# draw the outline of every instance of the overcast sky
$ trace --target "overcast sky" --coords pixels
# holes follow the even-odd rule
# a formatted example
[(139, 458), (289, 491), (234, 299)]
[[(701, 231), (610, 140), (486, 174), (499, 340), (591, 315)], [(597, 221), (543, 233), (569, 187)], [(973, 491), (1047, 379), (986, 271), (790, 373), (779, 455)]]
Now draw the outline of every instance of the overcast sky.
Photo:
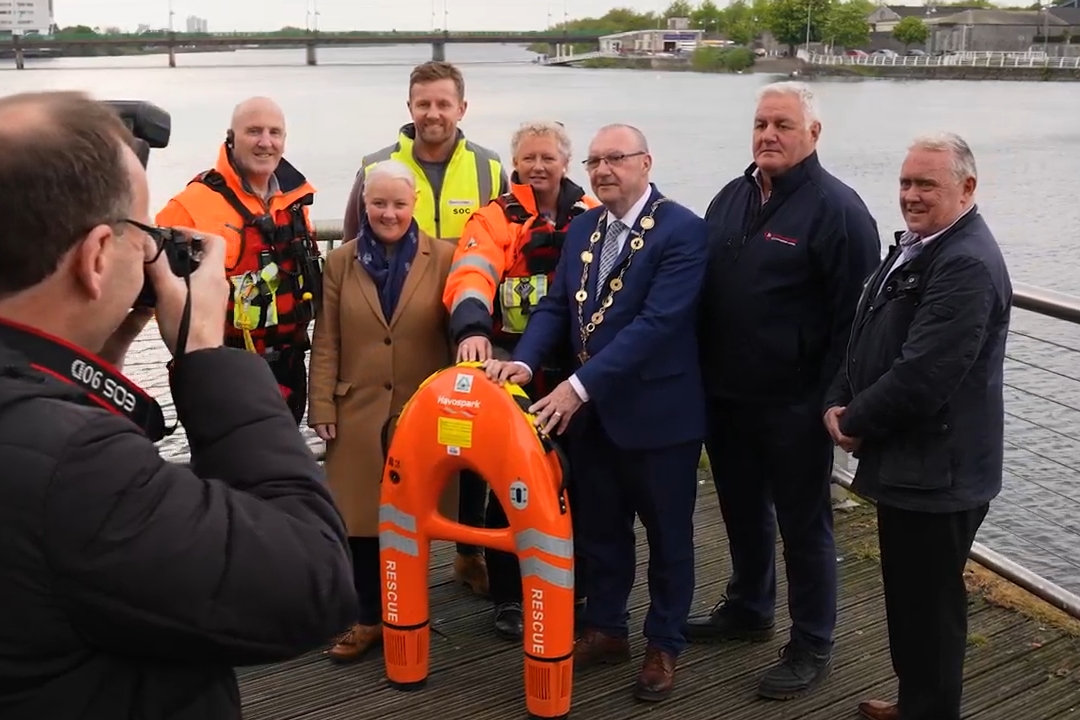
[[(432, 26), (432, 0), (172, 0), (175, 29), (182, 30), (189, 15), (206, 18), (210, 32), (275, 30), (286, 25), (305, 27), (307, 12), (317, 4), (320, 30), (429, 30)], [(443, 27), (444, 3), (449, 13), (447, 26), (452, 30), (531, 30), (546, 27), (550, 15), (553, 22), (562, 21), (564, 10), (572, 18), (601, 15), (614, 6), (630, 7), (640, 11), (659, 11), (666, 7), (670, 0), (522, 0), (435, 0), (436, 27)], [(168, 26), (169, 0), (54, 0), (55, 22), (61, 25), (113, 26), (133, 30), (140, 24), (163, 28)], [(906, 0), (901, 4), (921, 4), (914, 0)], [(723, 6), (728, 0), (719, 0), (717, 4)]]

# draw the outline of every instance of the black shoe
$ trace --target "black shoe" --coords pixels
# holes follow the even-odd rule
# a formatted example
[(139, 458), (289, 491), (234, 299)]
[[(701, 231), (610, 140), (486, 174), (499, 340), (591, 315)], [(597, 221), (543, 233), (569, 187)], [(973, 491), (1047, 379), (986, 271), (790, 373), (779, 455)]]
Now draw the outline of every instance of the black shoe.
[(759, 686), (759, 695), (766, 698), (778, 700), (787, 700), (801, 698), (817, 688), (828, 676), (831, 666), (831, 652), (816, 652), (802, 644), (790, 642), (780, 650), (781, 661), (766, 672)]
[(742, 640), (752, 642), (764, 642), (773, 638), (775, 630), (773, 620), (760, 618), (736, 606), (729, 604), (726, 596), (722, 598), (707, 616), (689, 619), (684, 627), (684, 634), (688, 642), (714, 643), (732, 640)]
[(494, 629), (497, 635), (504, 640), (513, 641), (521, 641), (523, 636), (523, 618), (522, 607), (520, 603), (512, 602), (498, 604), (495, 609)]

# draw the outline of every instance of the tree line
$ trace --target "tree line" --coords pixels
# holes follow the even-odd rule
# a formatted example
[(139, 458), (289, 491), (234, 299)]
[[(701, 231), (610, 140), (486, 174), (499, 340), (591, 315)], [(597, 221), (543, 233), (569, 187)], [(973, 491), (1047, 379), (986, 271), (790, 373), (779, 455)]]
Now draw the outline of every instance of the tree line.
[[(793, 53), (795, 47), (807, 41), (851, 48), (867, 45), (871, 30), (867, 18), (879, 4), (868, 0), (735, 0), (722, 9), (712, 0), (704, 0), (698, 4), (683, 0), (674, 0), (663, 13), (640, 13), (624, 8), (614, 8), (600, 18), (585, 18), (557, 24), (553, 29), (608, 34), (638, 30), (666, 28), (668, 18), (689, 18), (691, 27), (724, 37), (739, 45), (749, 45), (766, 30)], [(926, 40), (928, 29), (919, 17), (910, 17), (899, 23), (893, 36), (904, 45), (919, 44)], [(1003, 8), (987, 0), (953, 0), (949, 2), (930, 2), (939, 7), (958, 6), (997, 9), (1024, 9), (1039, 8), (1038, 1), (1029, 7)]]

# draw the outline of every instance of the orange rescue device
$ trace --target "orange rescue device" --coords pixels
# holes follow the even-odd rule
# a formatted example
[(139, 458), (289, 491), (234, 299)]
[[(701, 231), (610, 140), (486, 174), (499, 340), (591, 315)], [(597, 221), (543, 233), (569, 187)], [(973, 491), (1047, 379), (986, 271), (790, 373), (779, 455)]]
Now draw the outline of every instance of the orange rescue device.
[[(402, 408), (387, 455), (381, 489), (379, 529), (382, 576), (384, 657), (390, 685), (406, 691), (425, 686), (429, 670), (430, 622), (428, 569), (431, 540), (445, 540), (491, 547), (518, 555), (523, 587), (524, 643), (524, 681), (529, 718), (565, 718), (570, 714), (574, 636), (574, 576), (573, 535), (565, 488), (562, 456), (553, 442), (539, 434), (527, 409), (531, 403), (520, 386), (491, 382), (477, 362), (464, 362), (431, 375)], [(438, 500), (454, 472), (470, 468), (486, 479), (508, 515), (510, 528), (499, 529), (472, 528), (447, 519), (438, 512)]]

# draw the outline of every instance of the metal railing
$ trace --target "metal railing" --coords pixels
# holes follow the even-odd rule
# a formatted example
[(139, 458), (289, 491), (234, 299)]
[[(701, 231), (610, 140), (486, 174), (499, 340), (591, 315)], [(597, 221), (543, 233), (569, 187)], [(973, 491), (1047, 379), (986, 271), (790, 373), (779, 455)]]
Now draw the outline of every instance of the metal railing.
[[(1073, 617), (1080, 620), (1080, 596), (979, 542), (974, 542), (970, 555), (972, 560)], [(1013, 307), (1080, 327), (1080, 298), (1051, 290), (1014, 282)], [(339, 221), (317, 221), (315, 225), (319, 242), (329, 251), (342, 240), (343, 229)], [(847, 468), (835, 467), (832, 481), (850, 491), (854, 476)], [(1056, 351), (1071, 351), (1080, 353), (1080, 349), (1037, 338), (1018, 330), (1014, 333), (1024, 338), (1048, 343)], [(320, 442), (311, 449), (321, 461), (325, 451)], [(1035, 480), (1017, 475), (1021, 479), (1039, 487), (1045, 487)], [(1006, 384), (1017, 392), (1025, 392), (1024, 388)], [(1024, 360), (1009, 356), (1011, 361), (1027, 364)], [(1030, 392), (1037, 399), (1056, 401)], [(1080, 377), (1065, 376), (1068, 380), (1080, 382)], [(183, 462), (185, 457), (173, 457), (175, 462)], [(1076, 471), (1072, 466), (1061, 463), (1067, 470)], [(1080, 408), (1069, 408), (1080, 414)], [(1052, 524), (1058, 524), (1047, 518), (1043, 519)], [(1046, 553), (1051, 551), (1036, 545)], [(1007, 415), (1017, 416), (1007, 410)], [(1080, 481), (1080, 473), (1075, 478)]]
[(807, 61), (813, 65), (843, 65), (877, 67), (993, 67), (1016, 68), (1080, 69), (1080, 57), (1056, 57), (1043, 55), (1003, 53), (966, 53), (951, 55), (932, 56), (928, 55), (918, 56), (871, 54), (860, 56), (837, 55), (810, 53)]

